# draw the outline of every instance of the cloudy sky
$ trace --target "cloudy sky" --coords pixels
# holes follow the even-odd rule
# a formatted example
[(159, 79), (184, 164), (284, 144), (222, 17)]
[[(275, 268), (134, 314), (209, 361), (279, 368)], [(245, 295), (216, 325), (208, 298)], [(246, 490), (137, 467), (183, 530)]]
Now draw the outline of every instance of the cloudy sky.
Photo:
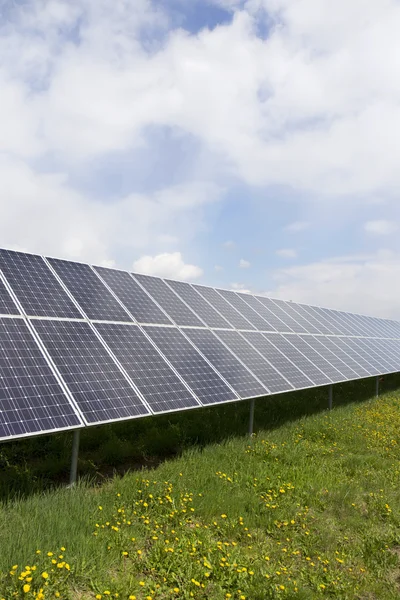
[(0, 246), (239, 289), (266, 292), (282, 298), (400, 318), (400, 77), (400, 4), (392, 0), (160, 0), (0, 0)]

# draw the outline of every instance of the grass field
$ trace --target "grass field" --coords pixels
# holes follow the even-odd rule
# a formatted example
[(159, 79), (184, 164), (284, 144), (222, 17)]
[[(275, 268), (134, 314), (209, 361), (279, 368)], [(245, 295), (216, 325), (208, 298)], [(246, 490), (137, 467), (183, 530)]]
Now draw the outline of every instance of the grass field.
[[(55, 598), (147, 600), (203, 598), (208, 599), (263, 600), (271, 598), (330, 598), (382, 600), (400, 598), (400, 393), (389, 390), (400, 382), (394, 377), (385, 380), (386, 392), (378, 399), (372, 398), (373, 382), (369, 381), (335, 387), (335, 410), (326, 412), (327, 389), (282, 396), (257, 402), (255, 423), (260, 429), (252, 439), (245, 436), (249, 408), (247, 403), (177, 415), (83, 432), (80, 472), (87, 475), (73, 490), (55, 484), (67, 476), (71, 436), (64, 435), (3, 445), (2, 450), (2, 503), (0, 510), (0, 598)], [(166, 454), (178, 456), (162, 462), (156, 467), (106, 479), (112, 464), (119, 464), (124, 471), (129, 465), (129, 451), (134, 464), (156, 464)], [(7, 498), (7, 486), (12, 495), (20, 488), (21, 498)]]

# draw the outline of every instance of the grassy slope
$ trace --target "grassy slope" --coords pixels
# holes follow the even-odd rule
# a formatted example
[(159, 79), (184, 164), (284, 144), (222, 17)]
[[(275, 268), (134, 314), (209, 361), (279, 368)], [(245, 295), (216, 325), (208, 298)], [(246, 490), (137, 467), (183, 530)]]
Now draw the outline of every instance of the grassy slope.
[(400, 497), (399, 493), (400, 423), (399, 394), (392, 392), (373, 400), (294, 420), (269, 431), (260, 431), (254, 439), (237, 438), (196, 450), (187, 450), (182, 456), (141, 475), (129, 474), (98, 487), (82, 484), (73, 490), (59, 489), (3, 505), (0, 509), (0, 597), (48, 598), (61, 597), (81, 598), (110, 597), (146, 599), (181, 598), (243, 599), (262, 600), (269, 598), (356, 598), (381, 600), (399, 598)]

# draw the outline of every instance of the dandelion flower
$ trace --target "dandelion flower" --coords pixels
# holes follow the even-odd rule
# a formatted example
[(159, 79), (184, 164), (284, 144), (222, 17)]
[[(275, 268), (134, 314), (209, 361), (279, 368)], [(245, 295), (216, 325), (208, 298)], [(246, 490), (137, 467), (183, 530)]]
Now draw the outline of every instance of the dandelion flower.
[(28, 593), (30, 591), (31, 587), (29, 584), (25, 584), (23, 587), (23, 589), (24, 593)]

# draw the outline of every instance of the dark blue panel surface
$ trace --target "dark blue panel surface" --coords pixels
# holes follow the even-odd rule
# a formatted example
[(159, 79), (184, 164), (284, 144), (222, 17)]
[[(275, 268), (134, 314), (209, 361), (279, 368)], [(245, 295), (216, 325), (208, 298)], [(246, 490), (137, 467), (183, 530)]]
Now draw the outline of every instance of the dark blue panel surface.
[(95, 267), (96, 270), (133, 316), (139, 323), (168, 324), (172, 324), (171, 320), (166, 316), (149, 296), (132, 277), (128, 272), (99, 267)]
[(50, 263), (83, 310), (90, 319), (97, 320), (122, 321), (133, 321), (94, 272), (89, 265), (56, 259), (48, 259)]
[[(334, 346), (326, 336), (301, 336), (302, 341), (309, 345), (331, 365), (331, 379), (334, 381), (341, 381), (344, 379), (350, 380), (358, 378), (361, 367), (358, 366), (356, 372), (349, 366), (349, 358), (342, 355), (338, 347)], [(360, 375), (368, 376), (365, 372)]]
[[(364, 353), (361, 355), (359, 350), (354, 347), (351, 342), (353, 338), (335, 337), (330, 338), (333, 344), (337, 346), (357, 364), (364, 369), (366, 373), (370, 376), (379, 374), (379, 370), (371, 364)], [(351, 367), (355, 369), (349, 361), (348, 363)]]
[(229, 321), (230, 324), (237, 329), (253, 330), (254, 326), (248, 321), (234, 308), (213, 288), (193, 284), (193, 286), (201, 296), (205, 298), (225, 319)]
[(119, 368), (97, 337), (87, 322), (77, 322), (42, 320), (34, 320), (34, 327), (72, 394), (80, 410), (89, 424), (118, 420), (146, 415), (150, 412), (145, 406)]
[[(338, 362), (337, 359), (323, 346), (312, 342), (317, 338), (309, 335), (299, 336), (301, 335), (292, 335), (287, 337), (288, 341), (292, 344), (310, 360), (333, 382), (345, 381), (347, 378), (343, 373), (338, 370), (332, 361)], [(353, 378), (357, 378), (356, 374), (352, 371)]]
[(34, 316), (41, 316), (75, 318), (82, 318), (81, 314), (48, 267), (41, 256), (5, 250), (0, 250), (0, 268), (21, 304), (26, 314)]
[(159, 327), (144, 327), (147, 333), (185, 381), (195, 393), (197, 397), (204, 405), (231, 401), (239, 398), (232, 391), (190, 343), (179, 330), (175, 328)]
[(191, 285), (187, 283), (170, 280), (167, 279), (166, 281), (172, 288), (196, 313), (204, 322), (208, 327), (215, 328), (232, 328), (232, 326), (194, 289)]
[(153, 412), (158, 413), (176, 410), (182, 410), (201, 405), (185, 386), (180, 379), (141, 330), (136, 326), (102, 323), (94, 325), (111, 350), (144, 397)]
[(187, 325), (204, 327), (204, 323), (195, 315), (191, 309), (186, 306), (168, 286), (164, 281), (156, 277), (138, 274), (133, 275), (139, 282), (171, 318), (177, 325), (183, 326)]
[(17, 315), (21, 313), (16, 306), (2, 281), (0, 279), (0, 315)]
[(221, 289), (217, 289), (217, 292), (221, 294), (225, 300), (226, 300), (251, 323), (257, 329), (261, 331), (271, 331), (271, 328), (269, 322), (265, 321), (260, 314), (253, 309), (242, 297), (248, 294), (244, 294), (240, 295), (233, 291), (229, 291)]
[[(279, 374), (275, 368), (262, 356), (236, 331), (224, 331), (220, 330), (214, 332), (228, 347), (258, 378), (268, 389), (272, 393), (276, 393), (290, 390), (294, 387)], [(262, 335), (257, 333), (255, 335)]]
[(26, 324), (22, 319), (14, 319), (6, 318), (0, 320), (0, 439), (4, 439), (60, 430), (77, 427), (82, 424), (71, 404), (58, 382)]
[(234, 356), (212, 332), (206, 329), (186, 329), (185, 333), (197, 347), (242, 398), (247, 398), (269, 394), (268, 390), (257, 381), (250, 371)]

